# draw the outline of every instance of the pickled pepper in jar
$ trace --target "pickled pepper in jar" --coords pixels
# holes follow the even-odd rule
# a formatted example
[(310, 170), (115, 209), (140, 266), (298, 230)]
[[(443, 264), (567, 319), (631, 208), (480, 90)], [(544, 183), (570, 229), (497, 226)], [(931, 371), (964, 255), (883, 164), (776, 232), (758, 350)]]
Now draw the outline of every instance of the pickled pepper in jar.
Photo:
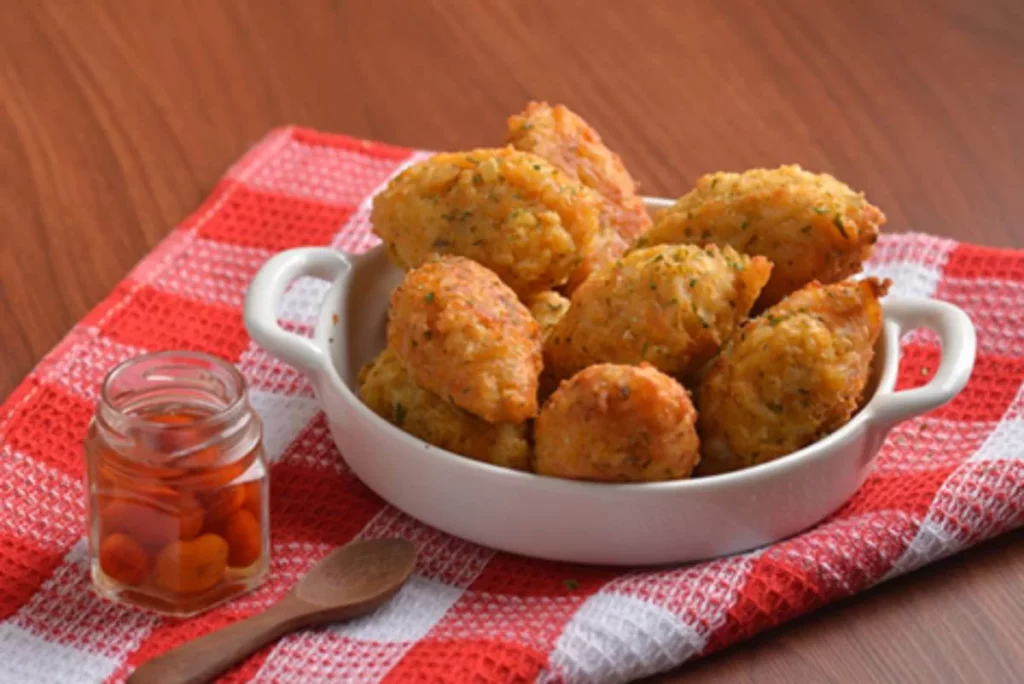
[(103, 596), (179, 617), (195, 615), (263, 583), (269, 567), (268, 469), (262, 442), (262, 423), (248, 401), (244, 379), (232, 365), (209, 355), (190, 352), (159, 352), (132, 359), (115, 368), (104, 380), (96, 412), (86, 438), (89, 545), (93, 583)]

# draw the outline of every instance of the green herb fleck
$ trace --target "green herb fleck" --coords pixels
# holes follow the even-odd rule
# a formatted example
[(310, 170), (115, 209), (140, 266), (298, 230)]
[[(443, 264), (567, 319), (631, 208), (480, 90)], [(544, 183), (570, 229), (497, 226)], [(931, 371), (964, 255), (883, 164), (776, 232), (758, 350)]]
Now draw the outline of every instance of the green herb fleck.
[(432, 303), (435, 299), (435, 294), (433, 291), (429, 292), (425, 295), (425, 301), (428, 303)]
[(741, 230), (746, 230), (749, 226), (749, 220), (744, 220), (741, 225)]
[(563, 581), (565, 586), (569, 591), (575, 591), (580, 587), (580, 583), (574, 579), (567, 579)]
[(532, 122), (526, 122), (521, 125), (519, 130), (522, 131), (528, 131), (532, 129), (534, 125)]
[(532, 165), (534, 170), (541, 170), (541, 165), (539, 164), (534, 164)]
[(777, 326), (783, 319), (780, 317), (770, 313), (767, 315), (767, 319), (770, 326), (773, 327)]
[(649, 282), (649, 288), (652, 290), (656, 290), (657, 286), (656, 282), (652, 280), (652, 281)]
[(547, 303), (546, 305), (548, 309), (554, 312), (560, 311), (561, 310), (563, 305), (559, 303), (560, 304), (555, 304)]
[(828, 208), (815, 206), (813, 209), (816, 213), (820, 215), (826, 213)]
[(699, 280), (695, 277), (691, 277), (689, 281), (689, 287), (691, 288), (695, 288)]
[(834, 225), (836, 226), (840, 233), (844, 238), (848, 239), (849, 237), (847, 233), (841, 216), (837, 214), (834, 216), (833, 221)]
[(645, 341), (642, 348), (641, 353), (641, 358), (645, 358), (647, 351), (649, 347), (649, 342)]
[(424, 338), (429, 341), (432, 337), (432, 331), (428, 329), (424, 331)]
[(403, 404), (399, 403), (396, 403), (393, 408), (395, 408), (393, 412), (395, 424), (400, 427), (403, 425), (406, 415), (406, 410)]
[(478, 173), (474, 173), (472, 177), (472, 182), (475, 184), (479, 184), (483, 183), (482, 175)]

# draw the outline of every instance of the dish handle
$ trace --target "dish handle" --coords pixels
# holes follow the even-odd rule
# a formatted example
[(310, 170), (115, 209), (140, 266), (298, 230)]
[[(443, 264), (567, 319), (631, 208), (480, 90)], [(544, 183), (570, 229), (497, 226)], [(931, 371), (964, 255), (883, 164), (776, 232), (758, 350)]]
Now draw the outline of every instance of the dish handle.
[(262, 266), (252, 281), (247, 292), (244, 309), (244, 323), (251, 337), (270, 354), (310, 376), (315, 376), (328, 365), (325, 353), (309, 339), (283, 329), (277, 321), (277, 308), (289, 284), (297, 278), (308, 276), (330, 281), (334, 281), (351, 268), (350, 258), (343, 253), (328, 247), (309, 247), (288, 250), (274, 256)]
[(965, 387), (973, 370), (976, 354), (976, 333), (973, 323), (964, 311), (953, 305), (932, 298), (895, 298), (884, 303), (886, 325), (895, 324), (894, 334), (898, 337), (920, 327), (936, 332), (941, 344), (941, 357), (934, 377), (925, 385), (917, 388), (883, 393), (875, 396), (868, 408), (876, 422), (887, 427), (932, 410), (949, 402)]

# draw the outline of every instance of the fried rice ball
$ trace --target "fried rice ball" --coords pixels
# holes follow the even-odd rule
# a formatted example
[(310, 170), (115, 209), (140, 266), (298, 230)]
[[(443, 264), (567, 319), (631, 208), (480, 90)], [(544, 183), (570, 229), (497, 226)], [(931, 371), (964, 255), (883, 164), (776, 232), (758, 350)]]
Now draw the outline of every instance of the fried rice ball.
[(554, 291), (545, 291), (531, 298), (529, 302), (529, 309), (531, 314), (540, 326), (544, 340), (548, 338), (556, 325), (568, 311), (570, 306), (570, 300), (559, 293)]
[(687, 391), (675, 380), (646, 363), (639, 366), (600, 364), (587, 368), (561, 384), (545, 404), (535, 424), (535, 473), (565, 478), (600, 481), (635, 482), (688, 478), (699, 460), (699, 440), (695, 428), (696, 414)]
[(368, 407), (383, 418), (412, 435), (438, 447), (478, 460), (518, 470), (530, 470), (530, 448), (526, 435), (526, 425), (509, 423), (492, 424), (448, 403), (439, 396), (420, 387), (403, 367), (392, 350), (386, 348), (379, 356), (362, 369), (359, 378), (359, 393), (362, 400)]
[(849, 421), (862, 399), (882, 322), (880, 299), (886, 293), (891, 281), (870, 278), (859, 281), (847, 281), (823, 286), (815, 281), (743, 325), (728, 341), (702, 378), (698, 394), (699, 430), (704, 448), (700, 474), (722, 473), (769, 461), (801, 449), (834, 431)]
[(532, 294), (564, 284), (589, 248), (600, 223), (600, 196), (538, 156), (509, 147), (438, 154), (401, 172), (374, 198), (371, 218), (374, 231), (383, 241), (393, 262), (402, 269), (416, 268), (434, 254), (450, 254), (468, 257), (491, 269), (524, 300)]
[(721, 172), (702, 176), (695, 188), (654, 219), (654, 226), (637, 242), (638, 246), (668, 243), (680, 243), (729, 245), (746, 254), (764, 256), (774, 264), (773, 273), (757, 304), (756, 311), (770, 306), (813, 280), (825, 283), (837, 282), (859, 272), (872, 251), (885, 217), (881, 210), (867, 202), (864, 196), (828, 174), (813, 174), (793, 164), (774, 169), (752, 169), (740, 174)]
[(542, 366), (542, 337), (540, 326), (510, 288), (491, 271), (470, 259), (448, 256), (434, 259), (407, 273), (403, 283), (392, 292), (386, 342), (417, 384), (491, 423), (508, 422), (519, 423), (536, 416), (538, 379)]
[(607, 148), (598, 133), (581, 117), (563, 105), (552, 106), (545, 102), (530, 102), (523, 112), (508, 118), (507, 142), (519, 149), (539, 155), (575, 179), (598, 192), (603, 198), (601, 209), (604, 220), (592, 246), (585, 254), (583, 263), (572, 275), (566, 289), (571, 292), (593, 271), (623, 254), (636, 238), (650, 227), (650, 220), (636, 183), (624, 166), (619, 155)]
[[(532, 298), (529, 303), (531, 313), (540, 325), (545, 343), (550, 337), (559, 320), (569, 311), (570, 300), (555, 291), (546, 291)], [(549, 367), (545, 367), (542, 371), (539, 381), (538, 402), (541, 403), (554, 392), (557, 387), (559, 380)]]
[(567, 378), (588, 366), (603, 362), (635, 364), (645, 361), (669, 374), (687, 375), (701, 368), (746, 316), (772, 271), (771, 264), (762, 257), (747, 257), (727, 246), (661, 245), (634, 251), (596, 272), (573, 293), (568, 313), (559, 321), (545, 346), (545, 358), (557, 378)]

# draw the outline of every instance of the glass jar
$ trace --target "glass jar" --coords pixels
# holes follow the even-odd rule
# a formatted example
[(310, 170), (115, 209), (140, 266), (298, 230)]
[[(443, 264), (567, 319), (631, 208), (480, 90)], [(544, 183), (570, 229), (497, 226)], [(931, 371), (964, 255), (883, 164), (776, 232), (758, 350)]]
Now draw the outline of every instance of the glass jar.
[(269, 567), (269, 527), (267, 462), (262, 443), (262, 423), (248, 401), (244, 377), (230, 364), (210, 355), (190, 352), (158, 352), (134, 358), (113, 369), (103, 382), (97, 409), (86, 436), (89, 547), (93, 582), (101, 595), (162, 613), (182, 617), (194, 615), (262, 584)]

